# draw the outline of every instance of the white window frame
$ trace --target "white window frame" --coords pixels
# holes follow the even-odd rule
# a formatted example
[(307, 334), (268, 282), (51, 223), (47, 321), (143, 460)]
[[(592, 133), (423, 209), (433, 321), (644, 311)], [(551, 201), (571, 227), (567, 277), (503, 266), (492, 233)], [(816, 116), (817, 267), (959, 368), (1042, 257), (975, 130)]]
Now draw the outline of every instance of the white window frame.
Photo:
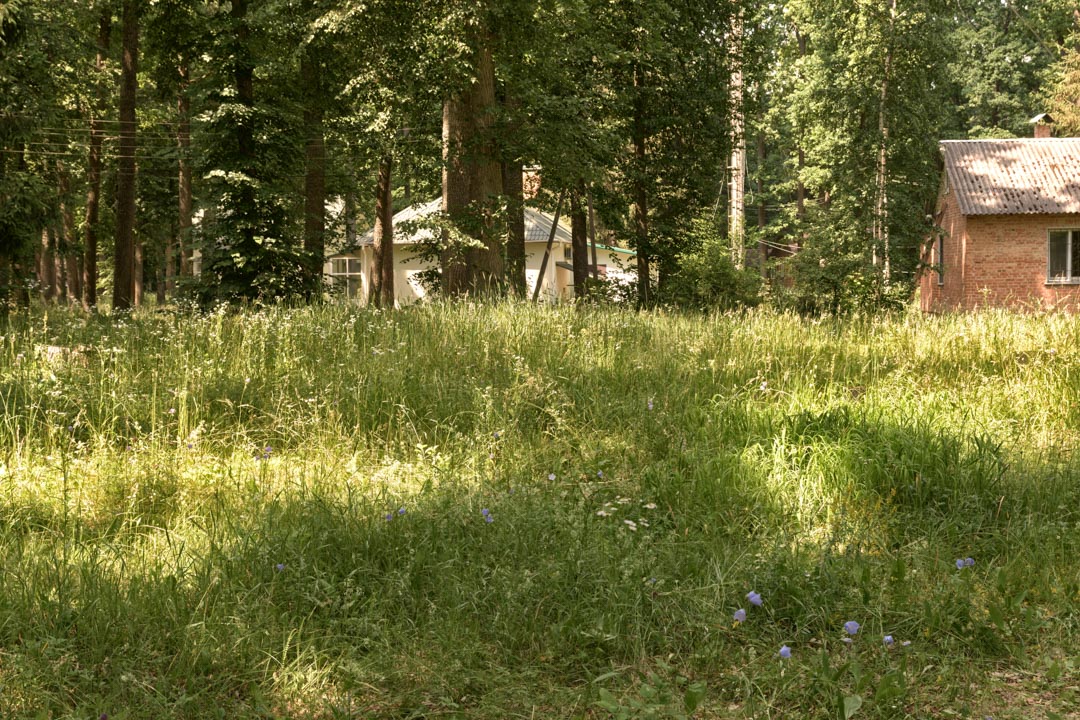
[[(1060, 228), (1047, 228), (1046, 263), (1046, 283), (1052, 285), (1080, 284), (1080, 251), (1074, 253), (1074, 248), (1080, 244), (1080, 228), (1064, 227)], [(1050, 242), (1051, 233), (1068, 233), (1066, 249), (1066, 265), (1068, 273), (1064, 278), (1056, 278), (1051, 275), (1050, 260), (1051, 247)]]
[[(337, 286), (343, 286), (345, 289), (345, 294), (350, 297), (358, 297), (362, 295), (364, 291), (364, 286), (362, 268), (362, 260), (359, 258), (346, 256), (344, 257), (330, 258), (330, 271), (329, 275), (332, 285)], [(349, 295), (349, 282), (352, 278), (356, 280), (356, 295)], [(334, 265), (338, 262), (344, 262), (345, 272), (335, 272)], [(355, 263), (356, 271), (352, 271), (349, 266)]]

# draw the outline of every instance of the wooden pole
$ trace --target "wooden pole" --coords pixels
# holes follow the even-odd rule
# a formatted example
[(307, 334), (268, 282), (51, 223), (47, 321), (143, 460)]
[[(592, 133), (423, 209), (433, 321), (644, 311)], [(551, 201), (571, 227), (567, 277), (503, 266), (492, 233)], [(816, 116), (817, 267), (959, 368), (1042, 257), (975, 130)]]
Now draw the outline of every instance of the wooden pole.
[(539, 272), (532, 298), (532, 303), (537, 301), (546, 271), (553, 242), (557, 229), (565, 192), (559, 195), (556, 207), (553, 220)]

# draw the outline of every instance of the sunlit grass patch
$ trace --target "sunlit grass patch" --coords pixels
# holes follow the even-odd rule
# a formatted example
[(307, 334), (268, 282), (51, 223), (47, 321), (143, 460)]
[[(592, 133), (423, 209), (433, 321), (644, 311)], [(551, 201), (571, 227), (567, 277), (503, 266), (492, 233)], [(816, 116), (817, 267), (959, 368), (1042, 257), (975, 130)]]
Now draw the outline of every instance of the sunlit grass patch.
[[(967, 687), (988, 672), (1052, 673), (1046, 713), (1076, 711), (1075, 666), (1065, 662), (1080, 633), (1080, 470), (1071, 452), (1077, 441), (1076, 321), (1066, 316), (1024, 317), (998, 313), (811, 321), (767, 312), (703, 317), (519, 305), (432, 305), (384, 314), (343, 304), (311, 308), (112, 319), (54, 312), (10, 320), (0, 348), (0, 716), (223, 717), (605, 717), (609, 711), (676, 717), (678, 705), (705, 687), (697, 712), (704, 717), (835, 717), (846, 698), (854, 717), (927, 717), (979, 707), (1002, 716), (1000, 705)], [(861, 629), (844, 644), (844, 623), (855, 620)]]

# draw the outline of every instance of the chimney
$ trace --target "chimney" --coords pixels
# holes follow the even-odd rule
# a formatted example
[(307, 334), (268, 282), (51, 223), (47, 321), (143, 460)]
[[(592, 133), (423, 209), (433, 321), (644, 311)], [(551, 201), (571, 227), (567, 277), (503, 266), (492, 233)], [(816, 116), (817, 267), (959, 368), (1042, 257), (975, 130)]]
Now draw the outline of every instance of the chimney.
[(1047, 113), (1043, 113), (1034, 117), (1028, 122), (1034, 126), (1034, 138), (1038, 139), (1045, 138), (1049, 138), (1053, 137), (1053, 131), (1052, 127), (1054, 122), (1053, 118)]

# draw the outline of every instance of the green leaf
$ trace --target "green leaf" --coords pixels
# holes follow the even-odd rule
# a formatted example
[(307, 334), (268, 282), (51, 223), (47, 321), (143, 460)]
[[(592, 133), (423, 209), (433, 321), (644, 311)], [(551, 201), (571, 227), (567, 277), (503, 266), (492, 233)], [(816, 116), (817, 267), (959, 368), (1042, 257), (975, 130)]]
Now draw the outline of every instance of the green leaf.
[(701, 702), (705, 697), (706, 693), (706, 687), (705, 683), (697, 682), (691, 684), (686, 691), (683, 698), (685, 710), (688, 714), (692, 714), (699, 706)]
[(857, 695), (851, 695), (843, 697), (843, 708), (844, 720), (849, 720), (861, 707), (863, 703), (861, 696)]

